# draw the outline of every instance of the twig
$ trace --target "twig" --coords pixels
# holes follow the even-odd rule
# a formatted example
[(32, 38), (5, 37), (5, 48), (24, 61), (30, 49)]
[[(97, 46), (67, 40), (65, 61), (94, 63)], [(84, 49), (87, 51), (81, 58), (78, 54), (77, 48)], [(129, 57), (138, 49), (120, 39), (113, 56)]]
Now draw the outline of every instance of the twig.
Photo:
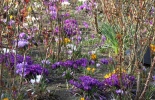
[(148, 85), (150, 80), (151, 76), (155, 63), (155, 56), (153, 59), (152, 65), (148, 74), (147, 80), (145, 84), (145, 86), (139, 98), (139, 100), (143, 100), (142, 99), (146, 92), (147, 88)]

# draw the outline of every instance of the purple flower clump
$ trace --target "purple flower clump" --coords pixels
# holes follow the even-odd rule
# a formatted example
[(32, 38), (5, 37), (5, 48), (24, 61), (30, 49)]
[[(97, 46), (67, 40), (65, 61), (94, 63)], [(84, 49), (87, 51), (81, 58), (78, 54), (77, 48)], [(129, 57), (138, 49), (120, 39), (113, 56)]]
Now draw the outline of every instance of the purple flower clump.
[(123, 72), (121, 76), (117, 74), (113, 74), (111, 77), (107, 78), (104, 80), (103, 79), (103, 84), (108, 87), (113, 87), (113, 86), (120, 89), (121, 86), (119, 85), (122, 84), (122, 86), (126, 88), (130, 88), (134, 85), (136, 81), (135, 77), (124, 73)]
[(63, 61), (56, 62), (53, 64), (51, 66), (52, 69), (56, 69), (60, 67), (70, 68), (74, 68), (77, 69), (79, 67), (85, 67), (89, 65), (94, 65), (95, 63), (95, 61), (91, 60), (89, 61), (88, 59), (84, 58), (79, 58), (81, 59), (73, 60), (68, 60), (61, 62)]
[(105, 58), (101, 58), (103, 59), (100, 59), (100, 62), (103, 64), (108, 65), (109, 64), (109, 60)]
[(85, 91), (91, 91), (93, 89), (99, 89), (101, 86), (102, 85), (100, 81), (96, 79), (89, 76), (82, 76), (77, 79), (79, 80), (70, 80), (69, 83), (80, 89), (84, 90)]
[(57, 17), (57, 10), (56, 6), (52, 5), (50, 6), (49, 7), (49, 13), (52, 20), (55, 20)]
[[(24, 57), (23, 56), (18, 54), (16, 55), (13, 53), (4, 53), (6, 54), (1, 54), (0, 57), (0, 63), (4, 62), (6, 66), (12, 68), (14, 66), (15, 62), (15, 57), (16, 59), (16, 63), (19, 64), (17, 63), (22, 63), (24, 59)], [(27, 64), (32, 64), (33, 62), (30, 56), (26, 56), (25, 58), (25, 62), (27, 62)]]
[(105, 96), (107, 95), (104, 93), (107, 93), (103, 90), (105, 90), (104, 84), (102, 82), (95, 78), (88, 76), (82, 76), (77, 79), (78, 80), (73, 79), (68, 82), (75, 87), (73, 88), (72, 93), (75, 94), (80, 93), (84, 94), (84, 95), (86, 98), (86, 100), (93, 100), (95, 96), (96, 100), (107, 100)]
[(79, 34), (78, 24), (76, 20), (72, 19), (66, 19), (64, 22), (64, 27), (63, 27), (65, 34), (69, 37), (76, 35), (78, 32)]
[[(47, 69), (42, 67), (42, 66), (38, 64), (34, 64), (34, 63), (30, 56), (26, 56), (25, 58), (25, 62), (24, 60), (24, 56), (18, 54), (16, 55), (13, 53), (4, 53), (6, 54), (1, 54), (0, 57), (0, 63), (4, 63), (6, 67), (9, 67), (7, 68), (11, 69), (15, 68), (17, 74), (21, 75), (22, 77), (22, 73), (24, 77), (30, 75), (38, 75), (44, 73), (42, 74), (48, 75), (48, 71)], [(15, 62), (16, 59), (16, 64)]]
[(76, 8), (77, 12), (83, 11), (87, 11), (85, 12), (91, 14), (93, 9), (93, 8), (97, 6), (96, 4), (97, 3), (93, 1), (95, 0), (90, 0), (92, 1), (86, 1), (81, 5)]

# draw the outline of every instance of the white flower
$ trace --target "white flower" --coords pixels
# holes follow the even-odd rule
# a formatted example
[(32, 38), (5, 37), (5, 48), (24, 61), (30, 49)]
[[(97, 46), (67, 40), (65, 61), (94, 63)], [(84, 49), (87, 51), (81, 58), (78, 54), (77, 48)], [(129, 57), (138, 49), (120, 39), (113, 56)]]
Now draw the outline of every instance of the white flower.
[(2, 48), (3, 52), (5, 53), (9, 53), (10, 52), (15, 53), (17, 51), (6, 48)]
[(95, 54), (96, 52), (97, 51), (92, 51), (92, 54)]
[(26, 28), (28, 27), (28, 23), (23, 23), (23, 27), (27, 27)]
[(37, 75), (36, 78), (37, 79), (32, 79), (29, 81), (33, 84), (36, 83), (40, 83), (41, 79), (41, 75)]
[(88, 0), (77, 0), (80, 2), (86, 2)]
[(65, 1), (61, 3), (63, 4), (61, 5), (69, 5), (71, 4), (67, 1)]
[(41, 80), (41, 75), (37, 75), (36, 77), (37, 77), (36, 81), (38, 84)]
[(74, 52), (72, 50), (68, 50), (68, 54), (72, 54)]
[(35, 79), (31, 79), (30, 82), (33, 84), (36, 82)]
[(71, 44), (67, 44), (68, 45), (66, 46), (72, 50), (76, 51), (77, 50), (76, 45)]
[(101, 64), (97, 63), (96, 66), (96, 67), (100, 67)]

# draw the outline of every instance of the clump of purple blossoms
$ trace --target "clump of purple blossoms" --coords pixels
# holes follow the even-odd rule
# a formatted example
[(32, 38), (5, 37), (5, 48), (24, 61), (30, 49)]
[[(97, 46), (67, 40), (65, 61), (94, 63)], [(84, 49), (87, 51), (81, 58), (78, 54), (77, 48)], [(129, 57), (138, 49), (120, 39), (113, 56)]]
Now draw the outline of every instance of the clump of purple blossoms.
[(121, 86), (125, 88), (125, 89), (130, 88), (132, 88), (136, 81), (135, 77), (124, 73), (123, 72), (121, 76), (117, 74), (113, 74), (111, 77), (107, 78), (104, 80), (103, 79), (103, 84), (107, 87), (116, 87), (118, 89), (122, 88), (121, 87)]
[(93, 8), (97, 6), (96, 2), (93, 1), (95, 0), (90, 0), (92, 1), (86, 1), (81, 5), (76, 8), (77, 12), (84, 11), (90, 14), (92, 13)]
[(71, 68), (72, 68), (76, 69), (80, 67), (84, 67), (84, 68), (89, 65), (93, 65), (96, 63), (94, 61), (86, 59), (87, 58), (79, 58), (81, 59), (73, 60), (67, 60), (63, 62), (62, 61), (56, 62), (53, 64), (52, 64), (51, 68), (54, 69), (56, 69), (60, 67)]
[(69, 37), (73, 36), (79, 33), (78, 22), (76, 20), (72, 19), (66, 19), (64, 22), (63, 31), (64, 29), (65, 35), (67, 35)]
[(76, 81), (75, 79), (70, 80), (69, 83), (74, 86), (73, 93), (77, 93), (78, 91), (80, 94), (80, 91), (84, 93), (85, 93), (85, 98), (86, 96), (88, 100), (91, 100), (93, 96), (94, 97), (95, 97), (99, 99), (100, 97), (100, 100), (104, 100), (105, 98), (102, 93), (103, 93), (104, 89), (104, 84), (97, 79), (93, 78), (89, 76), (83, 76), (79, 77)]
[[(0, 57), (0, 63), (4, 63), (5, 65), (6, 66), (12, 68), (15, 64), (15, 58), (16, 60), (17, 65), (18, 63), (22, 63), (24, 61), (24, 57), (23, 56), (18, 54), (16, 55), (13, 53), (4, 53), (6, 54), (1, 54)], [(25, 58), (25, 62), (27, 62), (27, 64), (30, 64), (28, 65), (33, 64), (33, 61), (30, 56), (26, 56)]]
[[(24, 71), (24, 72), (23, 76), (25, 77), (31, 75), (35, 76), (36, 75), (42, 74), (42, 73), (46, 75), (48, 75), (48, 71), (47, 69), (42, 67), (42, 66), (38, 64), (34, 64), (34, 63), (30, 56), (26, 56), (25, 58), (25, 62), (24, 59), (24, 57), (23, 56), (18, 54), (16, 55), (13, 53), (4, 53), (6, 54), (1, 54), (0, 57), (0, 63), (4, 63), (6, 67), (8, 67), (10, 69), (16, 69), (16, 73), (20, 75), (22, 75), (23, 71)], [(16, 66), (15, 63), (15, 58), (16, 60)]]
[(109, 63), (109, 59), (105, 58), (100, 59), (100, 62), (103, 64), (108, 65)]
[(76, 81), (77, 80), (71, 80), (69, 81), (70, 83), (71, 84), (78, 88), (83, 90), (86, 91), (90, 91), (94, 88), (96, 88), (96, 89), (100, 87), (102, 85), (100, 81), (96, 79), (89, 76), (83, 76), (79, 77), (80, 78)]
[(49, 8), (49, 13), (52, 20), (55, 20), (57, 17), (57, 9), (55, 5), (50, 5)]

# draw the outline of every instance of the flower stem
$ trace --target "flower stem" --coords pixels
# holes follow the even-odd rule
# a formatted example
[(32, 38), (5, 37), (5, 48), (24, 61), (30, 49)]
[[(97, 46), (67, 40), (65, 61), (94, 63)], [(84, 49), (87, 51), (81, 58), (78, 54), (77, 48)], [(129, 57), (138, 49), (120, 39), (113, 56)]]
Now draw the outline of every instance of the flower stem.
[(155, 57), (154, 57), (152, 65), (148, 74), (147, 80), (146, 81), (145, 86), (139, 98), (139, 100), (143, 100), (142, 99), (144, 96), (146, 92), (148, 84), (149, 84), (150, 79), (153, 69), (155, 65)]

